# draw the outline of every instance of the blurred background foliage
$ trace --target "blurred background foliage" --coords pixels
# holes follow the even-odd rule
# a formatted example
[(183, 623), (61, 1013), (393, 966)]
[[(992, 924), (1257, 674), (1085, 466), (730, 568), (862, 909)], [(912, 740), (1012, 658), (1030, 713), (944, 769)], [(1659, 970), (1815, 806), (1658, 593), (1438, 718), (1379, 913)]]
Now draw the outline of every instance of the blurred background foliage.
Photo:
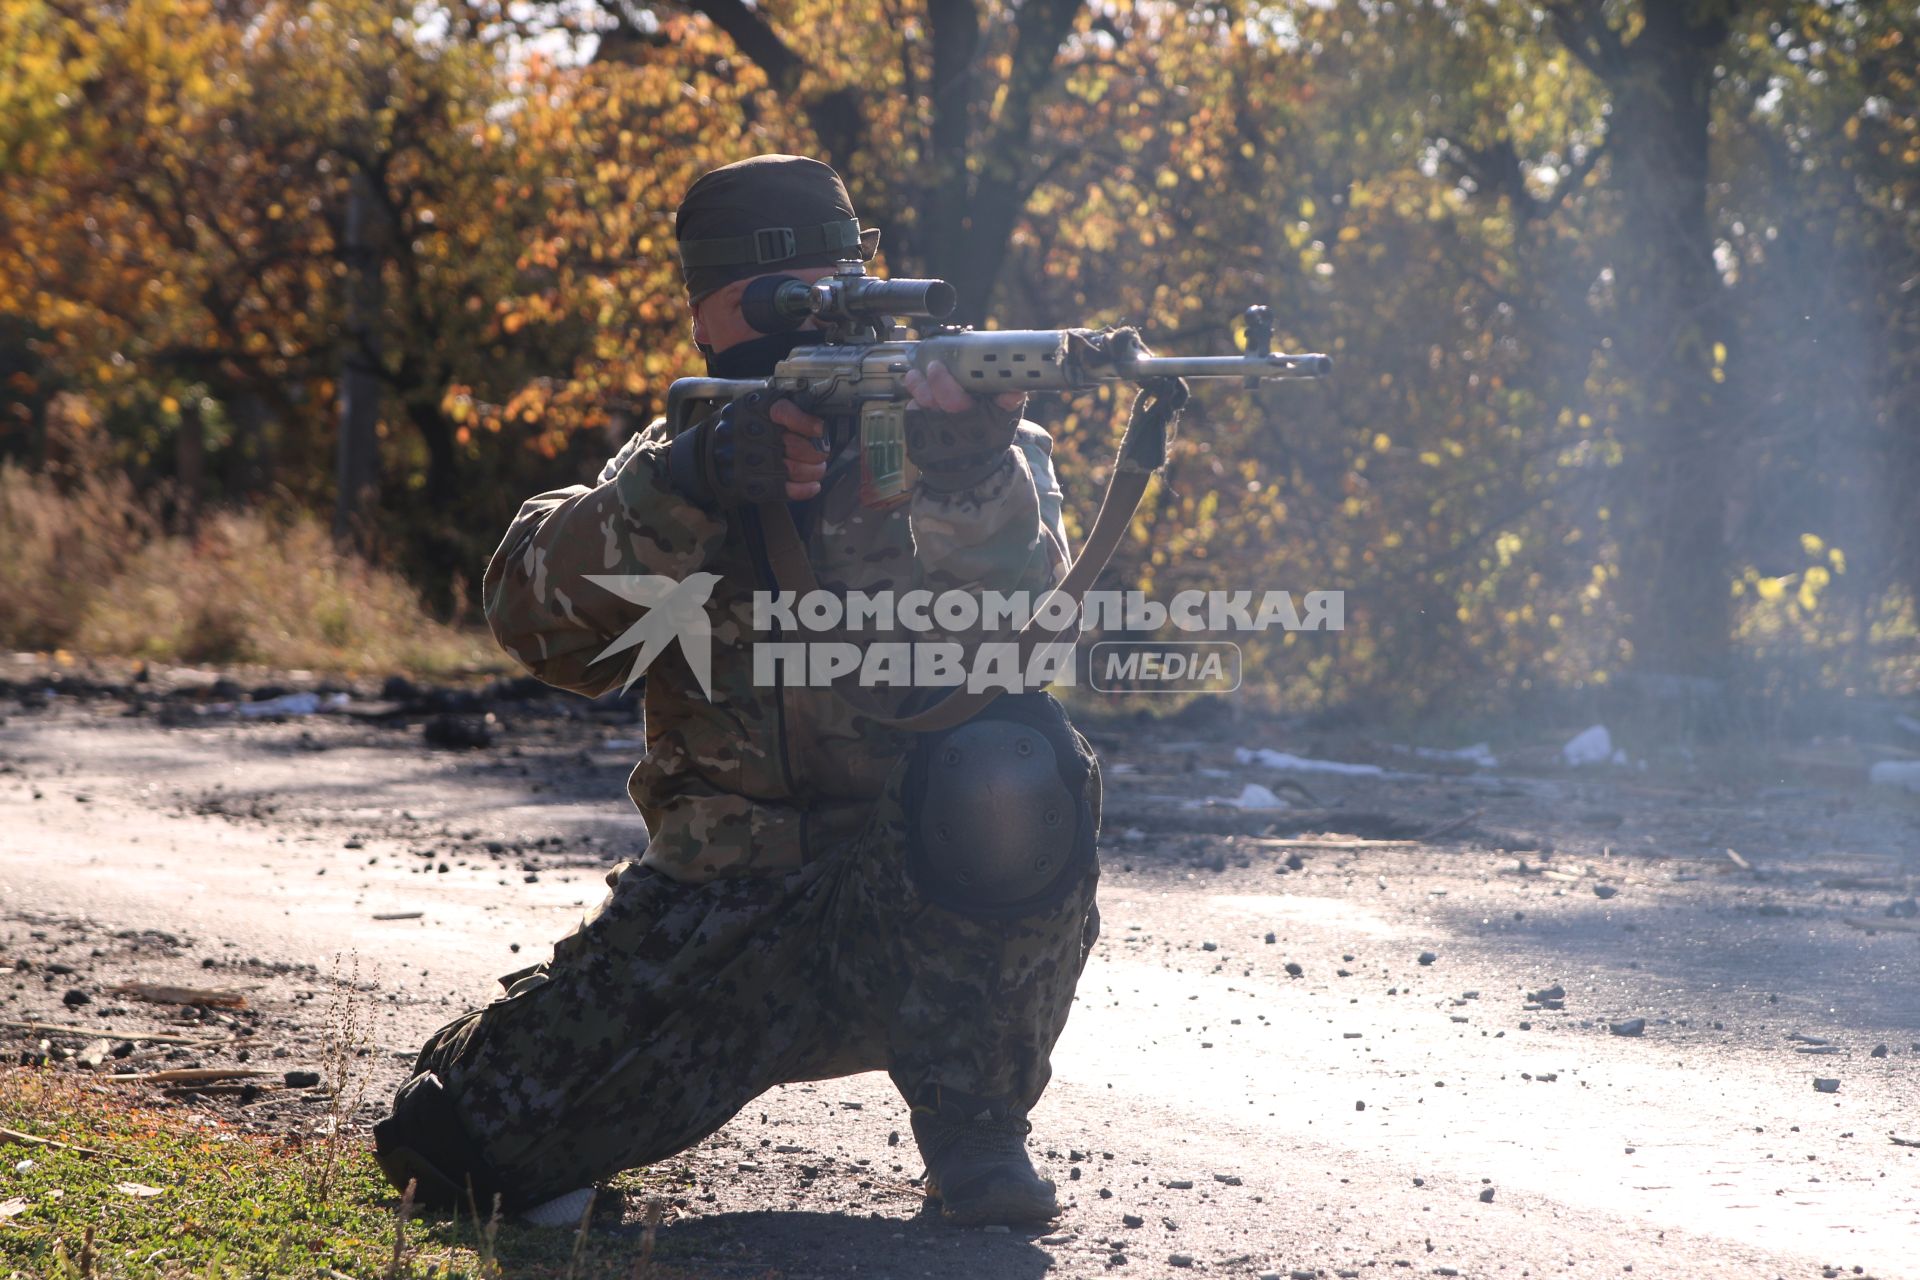
[[(1337, 374), (1323, 384), (1200, 391), (1165, 480), (1111, 571), (1114, 586), (1346, 589), (1347, 636), (1254, 642), (1248, 680), (1285, 705), (1390, 712), (1497, 708), (1603, 688), (1790, 719), (1802, 704), (1920, 689), (1920, 211), (1920, 9), (1847, 0), (1281, 0), (1266, 4), (1075, 0), (745, 0), (404, 3), (382, 0), (0, 0), (0, 529), (41, 549), (44, 579), (136, 566), (141, 593), (194, 572), (178, 547), (247, 545), (234, 520), (311, 531), (315, 517), (444, 617), (457, 613), (512, 511), (532, 491), (580, 480), (661, 405), (671, 379), (699, 371), (672, 256), (671, 209), (701, 171), (761, 151), (815, 153), (842, 170), (892, 272), (952, 279), (967, 322), (1010, 328), (1139, 323), (1162, 351), (1228, 351), (1243, 305), (1273, 305), (1280, 349), (1329, 351)], [(111, 618), (16, 563), (0, 642), (139, 646), (123, 599)], [(1089, 522), (1110, 462), (1125, 393), (1034, 405), (1054, 434), (1075, 520)], [(142, 538), (172, 537), (175, 553), (130, 553)]]

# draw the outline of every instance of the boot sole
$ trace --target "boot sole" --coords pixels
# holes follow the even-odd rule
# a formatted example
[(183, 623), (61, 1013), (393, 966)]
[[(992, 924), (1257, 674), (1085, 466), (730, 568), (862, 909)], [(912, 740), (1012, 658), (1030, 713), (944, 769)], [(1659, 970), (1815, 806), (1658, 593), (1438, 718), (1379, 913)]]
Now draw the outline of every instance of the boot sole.
[(1009, 1187), (992, 1187), (957, 1204), (941, 1199), (941, 1214), (946, 1221), (957, 1226), (1005, 1225), (1010, 1226), (1045, 1224), (1058, 1217), (1060, 1212), (1056, 1198), (1049, 1193), (1043, 1201), (1032, 1193)]

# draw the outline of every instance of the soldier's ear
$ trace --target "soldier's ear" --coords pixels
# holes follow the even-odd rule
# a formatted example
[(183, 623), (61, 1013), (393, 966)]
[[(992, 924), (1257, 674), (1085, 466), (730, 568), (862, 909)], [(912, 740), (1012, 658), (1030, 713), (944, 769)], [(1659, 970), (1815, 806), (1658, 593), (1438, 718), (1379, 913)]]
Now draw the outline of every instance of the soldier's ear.
[(690, 302), (690, 311), (692, 318), (692, 327), (694, 343), (698, 346), (705, 346), (710, 345), (702, 305), (706, 299), (705, 297)]

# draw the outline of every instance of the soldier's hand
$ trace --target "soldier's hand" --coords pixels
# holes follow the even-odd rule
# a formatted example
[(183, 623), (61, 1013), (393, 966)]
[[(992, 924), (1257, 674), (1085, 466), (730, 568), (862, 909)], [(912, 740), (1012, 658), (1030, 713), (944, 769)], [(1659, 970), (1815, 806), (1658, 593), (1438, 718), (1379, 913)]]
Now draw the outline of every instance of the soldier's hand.
[(780, 500), (802, 501), (818, 494), (826, 470), (825, 423), (789, 400), (772, 398), (766, 391), (753, 391), (726, 405), (718, 414), (676, 436), (669, 450), (669, 474), (677, 490), (703, 505), (731, 507)]
[(918, 369), (908, 371), (904, 383), (914, 402), (907, 412), (906, 443), (908, 457), (920, 471), (923, 486), (941, 492), (956, 492), (974, 487), (998, 469), (1015, 436), (1026, 398), (1021, 392), (1007, 392), (983, 400), (968, 393), (941, 361), (930, 361), (924, 374)]
[(773, 421), (783, 428), (782, 439), (787, 471), (786, 493), (789, 500), (798, 501), (818, 495), (826, 471), (828, 452), (825, 420), (806, 412), (791, 400), (781, 399), (773, 404), (769, 414)]

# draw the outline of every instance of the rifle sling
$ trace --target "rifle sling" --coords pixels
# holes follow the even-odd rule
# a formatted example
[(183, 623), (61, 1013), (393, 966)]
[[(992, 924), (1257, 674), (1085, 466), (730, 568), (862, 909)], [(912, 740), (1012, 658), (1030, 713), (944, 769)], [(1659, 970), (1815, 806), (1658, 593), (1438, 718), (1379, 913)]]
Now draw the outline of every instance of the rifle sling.
[[(1156, 470), (1164, 464), (1171, 423), (1186, 399), (1186, 385), (1176, 379), (1157, 379), (1140, 393), (1098, 512), (1078, 555), (1054, 590), (1079, 605), (1120, 544)], [(768, 564), (777, 590), (802, 594), (817, 589), (817, 582), (787, 503), (779, 501), (758, 506)], [(920, 734), (954, 728), (983, 711), (1004, 689), (955, 690), (925, 709), (904, 715), (889, 715), (847, 690), (833, 690), (857, 712), (889, 728)], [(1043, 610), (1037, 608), (1025, 627), (995, 638), (1016, 643), (1022, 672), (1033, 652), (1058, 636), (1038, 622)]]

